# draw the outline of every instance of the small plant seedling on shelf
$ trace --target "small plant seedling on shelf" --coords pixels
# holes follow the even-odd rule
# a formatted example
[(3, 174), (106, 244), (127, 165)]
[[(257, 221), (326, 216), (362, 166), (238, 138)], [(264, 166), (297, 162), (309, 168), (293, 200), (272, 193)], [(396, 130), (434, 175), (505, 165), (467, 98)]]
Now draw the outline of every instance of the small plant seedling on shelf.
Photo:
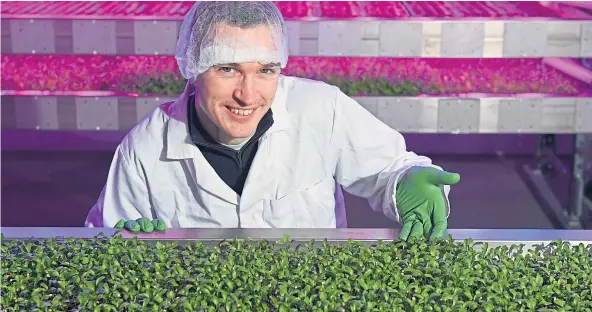
[(286, 234), (277, 242), (237, 239), (224, 241), (219, 244), (162, 242), (152, 243), (138, 239), (102, 235), (91, 239), (1, 240), (2, 263), (0, 311), (11, 311), (270, 311), (565, 311), (588, 311), (592, 304), (592, 246), (557, 241), (525, 251), (521, 245), (494, 247), (469, 240), (455, 241), (451, 237), (431, 241), (423, 238), (379, 242), (372, 246), (353, 240), (340, 244), (296, 242)]

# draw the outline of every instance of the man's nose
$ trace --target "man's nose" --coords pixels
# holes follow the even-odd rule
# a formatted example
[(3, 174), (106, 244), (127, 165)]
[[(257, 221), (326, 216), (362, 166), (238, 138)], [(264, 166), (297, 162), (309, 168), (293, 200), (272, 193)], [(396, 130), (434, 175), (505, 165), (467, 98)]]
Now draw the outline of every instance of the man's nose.
[(245, 106), (251, 106), (255, 104), (256, 100), (256, 94), (255, 89), (254, 82), (252, 78), (244, 77), (235, 90), (234, 94), (237, 100), (238, 100)]

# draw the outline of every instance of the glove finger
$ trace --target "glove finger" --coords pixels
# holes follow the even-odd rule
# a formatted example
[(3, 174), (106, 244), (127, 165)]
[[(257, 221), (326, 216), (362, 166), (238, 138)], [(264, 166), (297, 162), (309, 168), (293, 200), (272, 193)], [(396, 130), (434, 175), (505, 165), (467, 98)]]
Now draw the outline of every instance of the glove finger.
[(160, 232), (164, 232), (166, 230), (166, 226), (164, 222), (163, 221), (158, 219), (153, 219), (152, 222), (154, 229), (155, 229)]
[(142, 231), (146, 233), (152, 233), (154, 231), (154, 227), (152, 222), (150, 221), (146, 221), (141, 224), (142, 228)]
[(440, 223), (447, 219), (447, 201), (444, 193), (442, 189), (441, 193), (434, 197), (431, 203), (430, 216), (433, 224)]
[(124, 219), (120, 219), (116, 224), (116, 225), (113, 227), (117, 229), (121, 229), (123, 228), (125, 224), (125, 220)]
[(432, 221), (429, 219), (423, 221), (423, 233), (425, 237), (429, 237), (431, 234), (433, 228)]
[(399, 237), (402, 240), (408, 240), (411, 230), (413, 226), (414, 220), (405, 220), (403, 224), (403, 226), (400, 232)]
[(442, 198), (437, 200), (434, 204), (434, 209), (432, 215), (433, 228), (430, 235), (430, 239), (439, 238), (443, 238), (448, 225), (447, 221), (446, 210), (446, 204), (443, 195)]
[(140, 226), (142, 232), (149, 233), (151, 233), (153, 230), (153, 226), (151, 220), (147, 218), (143, 217), (142, 218), (138, 218), (136, 221)]
[(147, 221), (150, 222), (150, 219), (149, 219), (145, 217), (142, 217), (135, 220), (135, 221), (139, 223)]
[(445, 233), (447, 229), (447, 225), (448, 225), (446, 218), (445, 220), (438, 223), (435, 223), (430, 235), (430, 239), (438, 239), (443, 238)]
[(442, 185), (452, 185), (458, 183), (460, 180), (460, 176), (458, 173), (454, 173), (441, 170), (439, 170), (429, 174), (427, 177), (428, 182), (432, 184), (437, 186)]
[(423, 227), (422, 223), (418, 220), (416, 221), (414, 221), (411, 231), (411, 232), (410, 236), (414, 238), (421, 238), (423, 235)]
[(124, 227), (124, 228), (133, 233), (136, 233), (140, 231), (141, 229), (140, 225), (134, 220), (129, 220), (125, 222)]

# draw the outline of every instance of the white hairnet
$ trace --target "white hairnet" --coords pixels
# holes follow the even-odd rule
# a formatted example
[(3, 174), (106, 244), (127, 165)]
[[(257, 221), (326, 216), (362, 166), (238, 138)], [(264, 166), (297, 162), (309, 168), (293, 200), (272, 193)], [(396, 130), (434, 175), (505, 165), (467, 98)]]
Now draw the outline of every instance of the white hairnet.
[[(245, 1), (201, 1), (195, 3), (184, 19), (180, 31), (176, 49), (176, 58), (181, 74), (187, 79), (193, 79), (215, 65), (233, 63), (259, 62), (264, 64), (273, 63), (279, 63), (282, 69), (286, 66), (288, 58), (287, 43), (287, 33), (282, 15), (273, 2)], [(241, 36), (239, 32), (228, 32), (223, 26), (229, 26), (242, 29), (250, 29), (260, 26), (266, 26), (272, 38), (259, 38), (255, 41), (252, 36)]]

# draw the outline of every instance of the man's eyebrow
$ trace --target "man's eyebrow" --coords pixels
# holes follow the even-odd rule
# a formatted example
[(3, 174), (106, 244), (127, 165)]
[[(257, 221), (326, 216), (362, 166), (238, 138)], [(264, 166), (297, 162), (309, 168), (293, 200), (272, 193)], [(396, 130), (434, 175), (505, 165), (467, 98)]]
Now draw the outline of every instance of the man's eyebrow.
[[(220, 64), (214, 65), (217, 67), (237, 67), (241, 66), (237, 63), (226, 63), (224, 64)], [(274, 62), (275, 63), (271, 63), (263, 64), (263, 67), (266, 68), (276, 67), (280, 66), (280, 63)]]
[(280, 66), (280, 63), (269, 63), (262, 65), (265, 67), (263, 68), (268, 68)]

